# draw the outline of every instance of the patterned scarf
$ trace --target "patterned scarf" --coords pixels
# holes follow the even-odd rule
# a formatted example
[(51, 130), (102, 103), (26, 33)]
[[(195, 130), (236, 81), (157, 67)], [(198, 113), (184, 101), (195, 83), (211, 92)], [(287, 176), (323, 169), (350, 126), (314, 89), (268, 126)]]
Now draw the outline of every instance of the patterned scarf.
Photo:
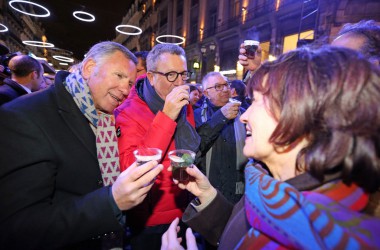
[(377, 235), (380, 230), (380, 220), (360, 213), (368, 202), (368, 195), (361, 188), (354, 184), (348, 186), (339, 180), (329, 182), (312, 191), (300, 192), (287, 183), (275, 180), (250, 162), (246, 168), (246, 192), (245, 209), (248, 220), (252, 227), (238, 244), (237, 249), (364, 249), (380, 249), (380, 239)]
[(72, 96), (76, 104), (87, 119), (92, 129), (96, 136), (96, 141), (97, 155), (102, 176), (104, 187), (113, 184), (120, 172), (119, 161), (119, 157), (115, 127), (115, 121), (114, 116), (96, 110), (94, 104), (87, 82), (82, 76), (80, 70), (77, 70), (69, 75), (64, 83), (67, 90)]

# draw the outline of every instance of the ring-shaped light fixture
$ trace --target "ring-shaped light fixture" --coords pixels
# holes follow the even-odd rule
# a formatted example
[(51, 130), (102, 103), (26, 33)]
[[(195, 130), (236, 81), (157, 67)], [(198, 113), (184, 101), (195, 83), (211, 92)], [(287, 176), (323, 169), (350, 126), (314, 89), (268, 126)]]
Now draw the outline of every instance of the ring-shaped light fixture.
[[(184, 43), (185, 42), (185, 38), (180, 36), (172, 35), (160, 35), (162, 36), (158, 36), (156, 39), (157, 42), (163, 44), (174, 44), (179, 45)], [(158, 40), (162, 38), (174, 38), (179, 39), (182, 41), (177, 43), (171, 43), (159, 41), (161, 40)]]
[[(9, 2), (10, 7), (17, 11), (22, 13), (28, 15), (36, 17), (46, 17), (50, 16), (50, 11), (45, 7), (41, 5), (30, 1), (17, 0), (13, 0)], [(12, 5), (14, 3), (21, 3), (30, 4), (38, 7), (42, 9), (47, 13), (45, 14), (37, 14), (26, 12), (22, 10), (18, 9)]]
[[(79, 20), (87, 22), (91, 22), (95, 21), (95, 16), (87, 12), (81, 11), (74, 11), (73, 14), (73, 16)], [(80, 15), (84, 15), (89, 17), (87, 19), (85, 18), (80, 17)]]
[(0, 32), (5, 32), (9, 30), (8, 27), (3, 24), (0, 23), (0, 27), (3, 29), (0, 29)]
[[(127, 35), (140, 35), (142, 33), (142, 29), (136, 26), (132, 25), (119, 25), (114, 29), (120, 33)], [(121, 31), (120, 28), (133, 28), (137, 30), (137, 32), (129, 32)]]
[(45, 42), (37, 41), (30, 41), (24, 40), (26, 41), (22, 41), (22, 43), (29, 46), (42, 47), (46, 48), (50, 48), (54, 47), (54, 44)]
[(74, 62), (74, 59), (68, 57), (56, 55), (53, 55), (52, 57), (57, 60), (59, 61), (66, 62)]

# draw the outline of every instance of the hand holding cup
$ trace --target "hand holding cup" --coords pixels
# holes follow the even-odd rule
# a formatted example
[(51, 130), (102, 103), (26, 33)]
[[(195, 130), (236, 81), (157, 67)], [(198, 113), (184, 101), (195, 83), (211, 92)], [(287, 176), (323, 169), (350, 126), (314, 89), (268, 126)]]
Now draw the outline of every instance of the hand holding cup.
[(254, 55), (252, 59), (252, 52), (247, 52), (247, 49), (250, 50), (248, 49), (250, 48), (246, 48), (245, 43), (242, 43), (240, 46), (238, 60), (239, 58), (239, 63), (247, 70), (253, 71), (257, 69), (261, 64), (261, 48), (258, 44), (257, 47)]

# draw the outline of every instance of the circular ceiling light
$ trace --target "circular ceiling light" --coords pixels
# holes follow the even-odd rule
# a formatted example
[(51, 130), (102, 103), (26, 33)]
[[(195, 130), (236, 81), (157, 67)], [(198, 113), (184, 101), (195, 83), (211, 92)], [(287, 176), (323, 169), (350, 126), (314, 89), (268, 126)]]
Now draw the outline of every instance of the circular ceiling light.
[(74, 62), (74, 59), (68, 57), (56, 55), (53, 55), (52, 57), (57, 60), (59, 61), (68, 62)]
[[(36, 3), (29, 1), (17, 0), (13, 0), (9, 2), (10, 7), (11, 7), (15, 10), (24, 14), (36, 17), (46, 17), (50, 16), (50, 13), (48, 9), (43, 6)], [(12, 5), (14, 3), (19, 3), (30, 4), (36, 6), (40, 8), (44, 11), (47, 13), (45, 14), (36, 14), (28, 12), (23, 11), (23, 10), (18, 9)]]
[(54, 44), (45, 42), (37, 41), (22, 41), (23, 44), (30, 46), (41, 47), (50, 48), (54, 47)]
[[(87, 22), (91, 22), (95, 21), (95, 16), (87, 12), (81, 11), (74, 11), (73, 14), (73, 16), (79, 20)], [(84, 16), (88, 17), (86, 18), (80, 17), (81, 15)]]
[[(185, 38), (180, 36), (172, 35), (160, 35), (162, 36), (158, 36), (156, 39), (157, 42), (163, 44), (174, 44), (179, 45), (184, 43), (185, 42)], [(161, 40), (158, 40), (162, 38), (174, 38), (179, 39), (182, 41), (177, 43), (171, 43), (159, 41)]]
[[(127, 35), (140, 35), (142, 33), (142, 29), (136, 26), (130, 25), (119, 25), (114, 29), (120, 33)], [(120, 28), (132, 28), (137, 30), (137, 32), (129, 32), (121, 31)]]
[(4, 32), (8, 31), (8, 27), (3, 24), (0, 23), (0, 27), (3, 29), (0, 29), (0, 32)]

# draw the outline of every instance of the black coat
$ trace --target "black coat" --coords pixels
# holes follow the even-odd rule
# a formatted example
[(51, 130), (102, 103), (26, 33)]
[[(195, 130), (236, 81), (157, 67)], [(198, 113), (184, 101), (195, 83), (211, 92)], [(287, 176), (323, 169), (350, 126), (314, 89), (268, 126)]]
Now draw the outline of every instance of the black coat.
[(4, 85), (0, 85), (0, 105), (1, 105), (10, 101), (17, 98), (18, 97), (27, 94), (28, 92), (17, 83), (14, 81), (8, 78), (7, 78), (3, 80)]
[(1, 199), (0, 212), (0, 245), (2, 249), (53, 249), (64, 247), (71, 249), (97, 249), (101, 241), (93, 239), (110, 232), (122, 230), (113, 210), (110, 187), (103, 187), (102, 179), (96, 154), (95, 136), (86, 120), (61, 82), (67, 76), (68, 72), (61, 72), (56, 77), (56, 84), (45, 90), (25, 96), (4, 105), (0, 109), (0, 195)]

